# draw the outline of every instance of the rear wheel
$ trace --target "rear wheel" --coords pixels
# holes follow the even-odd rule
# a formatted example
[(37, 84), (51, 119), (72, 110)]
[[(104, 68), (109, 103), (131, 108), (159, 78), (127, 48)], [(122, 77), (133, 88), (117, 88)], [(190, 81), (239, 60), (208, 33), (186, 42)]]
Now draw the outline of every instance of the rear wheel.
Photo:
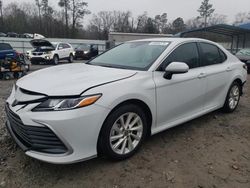
[(133, 104), (128, 104), (118, 108), (109, 115), (104, 124), (101, 133), (98, 143), (99, 147), (103, 153), (111, 159), (118, 160), (122, 160), (126, 159), (130, 157), (139, 149), (143, 142), (146, 136), (147, 124), (146, 118), (145, 114), (141, 108)]
[(71, 54), (70, 53), (69, 60), (68, 59), (69, 63), (73, 63), (74, 59), (74, 56)]
[(239, 83), (235, 81), (235, 82), (231, 83), (233, 84), (231, 85), (229, 90), (227, 96), (223, 109), (226, 112), (233, 112), (237, 107), (239, 103), (240, 99), (240, 95), (241, 87)]

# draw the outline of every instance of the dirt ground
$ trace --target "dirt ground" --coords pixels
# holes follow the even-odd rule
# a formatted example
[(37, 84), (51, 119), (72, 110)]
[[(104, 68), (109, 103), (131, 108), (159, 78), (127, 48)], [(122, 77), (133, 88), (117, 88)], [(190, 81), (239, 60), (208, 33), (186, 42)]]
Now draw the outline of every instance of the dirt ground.
[[(237, 110), (231, 114), (225, 114), (219, 111), (214, 112), (149, 138), (136, 155), (126, 161), (118, 162), (112, 162), (103, 157), (84, 162), (71, 165), (53, 165), (44, 163), (28, 157), (15, 144), (8, 134), (4, 125), (6, 119), (4, 111), (4, 107), (5, 101), (11, 90), (14, 80), (6, 81), (0, 80), (0, 187), (7, 187), (14, 188), (19, 187), (26, 188), (30, 187), (59, 188), (78, 187), (89, 188), (122, 188), (126, 187), (145, 188), (149, 187), (180, 188), (250, 188), (250, 83), (248, 82), (245, 88), (245, 93)], [(44, 65), (32, 66), (32, 69), (44, 68)]]

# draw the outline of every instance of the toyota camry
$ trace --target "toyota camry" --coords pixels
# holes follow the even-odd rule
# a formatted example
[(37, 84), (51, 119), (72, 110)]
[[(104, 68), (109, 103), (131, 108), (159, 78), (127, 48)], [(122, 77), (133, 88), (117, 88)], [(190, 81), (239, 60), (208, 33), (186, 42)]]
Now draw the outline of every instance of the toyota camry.
[(76, 162), (89, 159), (101, 154), (115, 160), (121, 160), (131, 157), (140, 148), (147, 137), (188, 121), (218, 109), (222, 109), (226, 112), (233, 112), (238, 106), (247, 74), (246, 65), (241, 62), (234, 56), (217, 43), (201, 39), (166, 38), (131, 41), (121, 44), (86, 63), (62, 65), (40, 70), (30, 74), (18, 80), (14, 86), (6, 104), (7, 121), (6, 126), (13, 138), (28, 156), (51, 163), (63, 164)]

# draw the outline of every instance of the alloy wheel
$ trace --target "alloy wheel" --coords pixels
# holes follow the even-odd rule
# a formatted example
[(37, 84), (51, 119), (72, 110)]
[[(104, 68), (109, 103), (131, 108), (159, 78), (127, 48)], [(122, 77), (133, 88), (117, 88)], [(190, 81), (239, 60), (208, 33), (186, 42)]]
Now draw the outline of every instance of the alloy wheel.
[(240, 94), (239, 87), (236, 85), (235, 85), (231, 88), (230, 92), (229, 97), (228, 101), (229, 99), (229, 106), (231, 110), (232, 108), (232, 110), (236, 108), (238, 104), (240, 96)]
[(142, 120), (139, 115), (135, 114), (137, 113), (130, 112), (120, 116), (115, 122), (112, 127), (110, 133), (110, 143), (112, 150), (116, 153), (120, 155), (124, 155), (129, 153), (133, 151), (140, 142), (142, 138), (143, 132), (143, 125)]

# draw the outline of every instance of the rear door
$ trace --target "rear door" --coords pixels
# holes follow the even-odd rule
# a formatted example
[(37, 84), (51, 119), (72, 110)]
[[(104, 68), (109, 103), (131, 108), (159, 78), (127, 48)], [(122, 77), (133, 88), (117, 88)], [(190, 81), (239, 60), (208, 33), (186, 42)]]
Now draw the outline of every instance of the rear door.
[(60, 60), (61, 59), (65, 58), (65, 55), (63, 43), (59, 43), (57, 48), (57, 52), (59, 56)]
[(69, 57), (72, 50), (72, 48), (69, 44), (65, 43), (63, 44), (64, 50), (64, 57), (67, 58)]
[(206, 109), (211, 109), (215, 108), (224, 104), (228, 88), (228, 85), (229, 75), (231, 71), (230, 63), (226, 62), (227, 58), (224, 52), (215, 45), (214, 45), (210, 43), (201, 42), (200, 44), (199, 42), (199, 47), (201, 54), (201, 63), (204, 68), (207, 82), (206, 85), (205, 103), (204, 104)]
[[(156, 94), (157, 98), (156, 102), (157, 106), (157, 124), (159, 128), (163, 127), (163, 129), (171, 127), (173, 123), (177, 122), (180, 120), (184, 119), (201, 112), (204, 106), (204, 96), (206, 88), (206, 81), (203, 76), (204, 74), (204, 68), (199, 66), (199, 55), (197, 45), (195, 42), (183, 44), (175, 49), (165, 60), (161, 66), (160, 71), (154, 71), (154, 79), (156, 86)], [(166, 80), (163, 76), (165, 72), (165, 68), (172, 62), (183, 62), (187, 64), (190, 69), (187, 73), (181, 74), (174, 74), (171, 80)]]

